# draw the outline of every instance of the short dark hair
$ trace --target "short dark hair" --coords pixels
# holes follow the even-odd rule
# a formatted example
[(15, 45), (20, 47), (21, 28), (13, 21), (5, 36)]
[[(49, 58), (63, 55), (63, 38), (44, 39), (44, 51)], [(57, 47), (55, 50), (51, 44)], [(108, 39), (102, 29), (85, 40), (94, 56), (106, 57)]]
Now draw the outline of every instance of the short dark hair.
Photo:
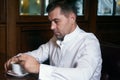
[(56, 0), (52, 2), (48, 5), (46, 10), (48, 13), (55, 9), (56, 7), (60, 7), (61, 8), (61, 12), (65, 14), (66, 16), (69, 12), (73, 12), (77, 17), (77, 6), (75, 5), (77, 0)]

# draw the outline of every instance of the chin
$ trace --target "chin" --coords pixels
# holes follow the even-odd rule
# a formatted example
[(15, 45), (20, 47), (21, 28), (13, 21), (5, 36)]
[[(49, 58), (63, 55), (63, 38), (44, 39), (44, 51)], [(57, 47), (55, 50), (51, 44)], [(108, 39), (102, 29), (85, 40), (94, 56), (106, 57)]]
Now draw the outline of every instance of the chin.
[(56, 36), (58, 40), (59, 40), (63, 41), (64, 37), (58, 36)]

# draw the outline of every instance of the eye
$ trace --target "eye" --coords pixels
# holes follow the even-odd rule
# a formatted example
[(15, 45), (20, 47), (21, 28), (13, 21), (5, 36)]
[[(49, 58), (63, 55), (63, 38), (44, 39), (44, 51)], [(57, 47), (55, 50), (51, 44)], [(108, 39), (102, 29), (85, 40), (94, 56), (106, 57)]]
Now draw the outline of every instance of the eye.
[(57, 25), (58, 21), (57, 20), (53, 22), (55, 22)]
[(59, 22), (59, 20), (54, 20), (54, 21), (57, 25)]

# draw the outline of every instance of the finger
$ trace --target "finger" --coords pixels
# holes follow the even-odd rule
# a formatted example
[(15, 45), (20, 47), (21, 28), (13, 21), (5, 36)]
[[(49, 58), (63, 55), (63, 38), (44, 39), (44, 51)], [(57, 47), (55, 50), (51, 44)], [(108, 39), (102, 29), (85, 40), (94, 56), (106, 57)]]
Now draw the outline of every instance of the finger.
[(21, 65), (24, 69), (25, 65), (25, 61), (22, 61), (18, 63)]
[(4, 65), (5, 71), (9, 71), (7, 70), (11, 69), (11, 64), (19, 62), (17, 61), (19, 60), (15, 57), (13, 57), (7, 61)]
[(26, 56), (25, 58), (24, 54), (17, 56), (18, 61), (18, 65), (19, 64), (22, 66), (24, 66), (26, 60)]
[(26, 54), (21, 54), (18, 56), (17, 57), (19, 61), (19, 62), (24, 61), (29, 58), (27, 56)]
[(10, 64), (17, 63), (18, 62), (18, 58), (14, 56), (9, 63)]
[(10, 69), (10, 65), (11, 59), (9, 60), (4, 64), (5, 70), (6, 71), (8, 71)]
[(7, 72), (7, 64), (6, 66), (7, 63), (4, 64), (5, 72)]

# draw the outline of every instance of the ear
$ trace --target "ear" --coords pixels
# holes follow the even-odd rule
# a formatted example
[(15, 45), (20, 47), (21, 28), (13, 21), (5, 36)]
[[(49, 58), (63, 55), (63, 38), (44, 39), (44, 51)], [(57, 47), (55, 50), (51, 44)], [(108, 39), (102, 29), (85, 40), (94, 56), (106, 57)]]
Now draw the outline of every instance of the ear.
[(76, 20), (76, 15), (75, 14), (71, 12), (70, 14), (70, 18), (74, 23)]

